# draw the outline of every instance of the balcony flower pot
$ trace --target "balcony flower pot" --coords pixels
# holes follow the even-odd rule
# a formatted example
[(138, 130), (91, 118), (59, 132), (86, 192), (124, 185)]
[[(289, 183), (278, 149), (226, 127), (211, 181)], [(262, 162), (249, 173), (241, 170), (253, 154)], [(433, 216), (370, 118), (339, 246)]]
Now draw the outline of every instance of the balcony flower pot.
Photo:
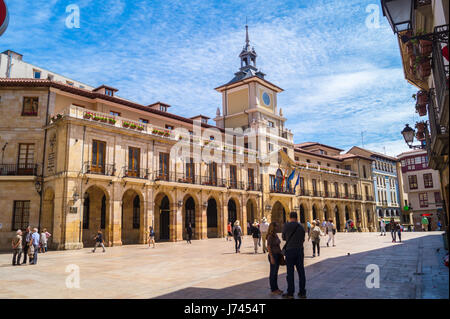
[(417, 132), (416, 135), (417, 140), (421, 141), (425, 139), (425, 135), (424, 132)]
[(416, 124), (417, 132), (424, 132), (425, 130), (425, 124), (426, 126), (425, 122), (417, 122)]
[(98, 121), (100, 120), (100, 117), (99, 116), (95, 116), (94, 115), (93, 120)]
[(114, 124), (116, 123), (116, 120), (114, 119), (110, 119), (112, 118), (108, 119), (109, 124), (115, 125)]
[(414, 50), (414, 47), (412, 43), (410, 42), (409, 41), (406, 45), (406, 51), (407, 55), (412, 55)]
[(417, 93), (417, 104), (419, 105), (423, 105), (423, 106), (428, 104), (428, 92), (423, 90), (422, 90)]
[(426, 40), (419, 40), (419, 51), (422, 56), (429, 56), (432, 52), (432, 41)]
[(427, 113), (426, 105), (422, 105), (416, 104), (416, 111), (419, 115), (420, 116), (425, 116)]
[(422, 59), (418, 62), (417, 69), (421, 78), (424, 79), (427, 77), (431, 74), (431, 66), (430, 59), (425, 58), (427, 59)]
[(130, 124), (129, 127), (131, 129), (136, 129), (137, 126), (134, 124)]
[(130, 125), (131, 124), (127, 122), (123, 122), (123, 127), (128, 128)]
[(83, 117), (85, 119), (91, 119), (92, 118), (92, 114), (90, 113), (85, 113)]
[(142, 131), (144, 130), (144, 127), (143, 126), (139, 126), (138, 125), (137, 130)]

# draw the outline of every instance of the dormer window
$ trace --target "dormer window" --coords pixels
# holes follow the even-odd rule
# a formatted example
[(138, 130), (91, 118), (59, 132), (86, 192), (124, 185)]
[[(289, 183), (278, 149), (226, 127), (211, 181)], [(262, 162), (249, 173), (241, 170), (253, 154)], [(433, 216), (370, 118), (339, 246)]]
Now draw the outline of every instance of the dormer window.
[(34, 69), (33, 72), (33, 78), (36, 79), (40, 79), (41, 77), (41, 71), (39, 70)]
[(163, 105), (160, 105), (160, 111), (167, 112), (167, 107)]
[(74, 82), (68, 81), (66, 81), (66, 84), (73, 86), (74, 84)]
[(165, 125), (165, 128), (169, 130), (173, 130), (174, 128), (174, 126), (170, 125)]
[(113, 96), (113, 91), (109, 89), (105, 89), (105, 94), (109, 96)]

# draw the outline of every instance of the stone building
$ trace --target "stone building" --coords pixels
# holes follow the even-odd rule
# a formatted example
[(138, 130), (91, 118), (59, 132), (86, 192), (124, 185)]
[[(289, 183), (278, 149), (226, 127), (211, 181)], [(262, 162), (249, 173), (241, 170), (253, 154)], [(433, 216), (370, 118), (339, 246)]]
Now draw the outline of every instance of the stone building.
[[(143, 105), (118, 97), (116, 88), (104, 85), (91, 90), (52, 79), (0, 78), (0, 143), (3, 147), (0, 168), (0, 224), (0, 249), (8, 248), (15, 229), (30, 226), (48, 229), (53, 235), (49, 246), (55, 249), (76, 249), (93, 245), (92, 237), (101, 228), (108, 246), (147, 243), (149, 225), (154, 227), (157, 240), (179, 241), (185, 237), (185, 226), (191, 222), (195, 240), (225, 236), (227, 223), (240, 220), (242, 225), (267, 216), (269, 220), (285, 221), (290, 211), (299, 211), (302, 223), (313, 218), (333, 218), (341, 231), (348, 218), (355, 220), (360, 231), (374, 230), (374, 205), (370, 171), (371, 159), (360, 155), (340, 154), (340, 150), (330, 146), (294, 145), (292, 132), (284, 126), (286, 120), (277, 104), (277, 95), (282, 89), (266, 80), (256, 66), (256, 51), (250, 47), (247, 33), (246, 45), (240, 55), (241, 66), (232, 81), (215, 89), (223, 95), (223, 107), (216, 112), (216, 125), (209, 124), (207, 116), (182, 117), (170, 112), (171, 106), (161, 102)], [(303, 184), (300, 188), (295, 182), (301, 179)], [(315, 165), (307, 160), (324, 162)]]

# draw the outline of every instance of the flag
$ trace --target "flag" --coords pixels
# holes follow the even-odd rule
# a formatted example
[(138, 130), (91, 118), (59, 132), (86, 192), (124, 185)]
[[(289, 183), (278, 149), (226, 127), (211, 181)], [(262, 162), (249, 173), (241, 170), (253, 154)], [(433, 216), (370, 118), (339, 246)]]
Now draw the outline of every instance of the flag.
[(281, 184), (281, 188), (283, 188), (286, 175), (286, 172), (283, 176), (283, 178)]
[(289, 182), (294, 178), (295, 174), (295, 167), (291, 173), (288, 178), (288, 182)]
[(275, 191), (276, 187), (277, 179), (275, 176), (274, 181), (273, 188)]
[(300, 178), (300, 174), (299, 172), (297, 180), (294, 187), (294, 193), (296, 188), (299, 184)]

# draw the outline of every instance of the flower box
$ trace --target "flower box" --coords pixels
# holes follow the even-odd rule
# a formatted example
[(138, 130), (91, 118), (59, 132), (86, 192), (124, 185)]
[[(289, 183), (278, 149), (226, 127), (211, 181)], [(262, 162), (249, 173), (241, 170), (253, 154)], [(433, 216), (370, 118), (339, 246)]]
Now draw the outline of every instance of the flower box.
[(130, 125), (130, 123), (126, 122), (124, 122), (122, 123), (123, 127), (128, 128)]
[(416, 135), (417, 140), (421, 141), (425, 139), (425, 135), (424, 132), (417, 132)]
[(417, 94), (417, 104), (421, 105), (425, 105), (428, 104), (428, 92), (423, 90), (420, 90)]
[(109, 118), (108, 121), (108, 123), (113, 125), (117, 122), (116, 121), (115, 119)]
[(340, 171), (338, 170), (332, 169), (331, 171), (334, 173), (340, 173)]
[(426, 40), (419, 40), (419, 51), (422, 56), (429, 56), (432, 52), (432, 41)]
[(426, 126), (425, 122), (417, 122), (416, 124), (417, 132), (424, 132), (425, 130), (425, 124)]
[(137, 126), (137, 130), (142, 131), (144, 130), (144, 127), (142, 126)]
[(416, 104), (416, 111), (419, 115), (420, 116), (425, 116), (427, 113), (426, 105), (422, 105)]
[(318, 169), (318, 166), (314, 165), (308, 165), (308, 168), (313, 169)]
[(431, 75), (431, 66), (430, 59), (424, 59), (426, 60), (421, 60), (419, 64), (418, 65), (419, 76), (423, 79)]
[(91, 119), (93, 115), (92, 113), (86, 112), (88, 113), (84, 113), (83, 118), (86, 119)]
[(93, 118), (93, 120), (98, 121), (100, 120), (100, 117), (96, 115), (94, 115)]

